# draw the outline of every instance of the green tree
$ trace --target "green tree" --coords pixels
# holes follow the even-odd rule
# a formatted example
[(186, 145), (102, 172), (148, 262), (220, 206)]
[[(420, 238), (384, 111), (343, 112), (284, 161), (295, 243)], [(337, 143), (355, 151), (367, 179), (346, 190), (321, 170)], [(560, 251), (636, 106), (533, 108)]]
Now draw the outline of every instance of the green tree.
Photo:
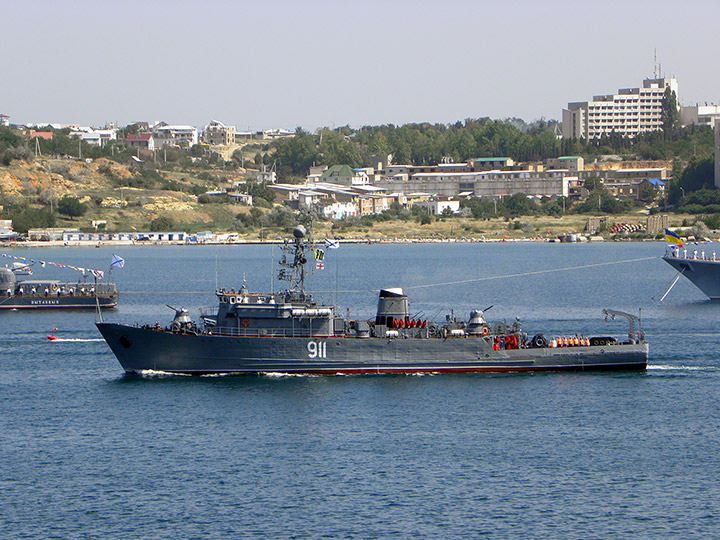
[(167, 216), (163, 215), (152, 220), (150, 224), (150, 232), (161, 232), (172, 231), (175, 227), (175, 223), (173, 219)]
[(278, 173), (282, 179), (286, 179), (290, 176), (305, 176), (312, 165), (319, 161), (319, 154), (314, 136), (297, 127), (294, 137), (277, 141), (275, 157), (279, 165)]
[(675, 135), (679, 122), (679, 115), (677, 101), (677, 97), (674, 91), (671, 90), (670, 87), (666, 87), (662, 100), (661, 109), (661, 117), (663, 133), (666, 140), (672, 139)]
[(537, 208), (536, 204), (524, 194), (520, 193), (516, 193), (504, 199), (504, 207), (508, 215), (512, 216), (529, 215), (534, 214)]
[(371, 155), (382, 156), (386, 155), (389, 151), (389, 147), (387, 139), (384, 134), (384, 133), (380, 131), (374, 134), (369, 147), (369, 151)]
[(651, 183), (647, 182), (643, 182), (639, 188), (639, 199), (642, 201), (648, 202), (653, 201), (657, 194), (657, 190)]
[(584, 181), (583, 186), (591, 192), (595, 190), (603, 187), (603, 182), (596, 174), (592, 174)]
[(3, 149), (18, 147), (23, 145), (23, 140), (20, 136), (16, 134), (14, 130), (8, 127), (4, 126), (0, 126), (0, 150), (5, 150)]
[(58, 212), (71, 218), (80, 217), (87, 211), (87, 207), (76, 198), (66, 195), (61, 198), (58, 202)]
[(55, 226), (55, 216), (46, 208), (42, 208), (24, 207), (13, 207), (7, 214), (8, 218), (12, 220), (13, 229), (17, 232), (23, 234), (27, 234), (28, 230), (34, 228), (46, 228)]

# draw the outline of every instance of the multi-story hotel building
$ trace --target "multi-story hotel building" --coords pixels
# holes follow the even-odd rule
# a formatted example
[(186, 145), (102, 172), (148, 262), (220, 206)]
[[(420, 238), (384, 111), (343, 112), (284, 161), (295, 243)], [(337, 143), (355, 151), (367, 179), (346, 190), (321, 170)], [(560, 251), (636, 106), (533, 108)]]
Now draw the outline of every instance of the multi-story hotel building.
[(716, 188), (720, 188), (720, 122), (716, 122), (715, 125), (715, 184)]
[(594, 96), (592, 101), (568, 103), (568, 107), (562, 111), (562, 137), (590, 140), (614, 132), (620, 135), (632, 137), (640, 133), (662, 129), (662, 102), (665, 89), (669, 87), (677, 96), (678, 86), (676, 78), (660, 78), (656, 79), (645, 79), (641, 88), (620, 89), (617, 94)]

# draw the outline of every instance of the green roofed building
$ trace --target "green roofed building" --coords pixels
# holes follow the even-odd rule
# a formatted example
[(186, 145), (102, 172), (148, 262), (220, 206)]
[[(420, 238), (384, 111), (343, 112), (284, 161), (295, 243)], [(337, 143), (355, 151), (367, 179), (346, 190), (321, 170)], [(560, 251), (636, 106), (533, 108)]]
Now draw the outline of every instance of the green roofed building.
[(317, 181), (347, 186), (368, 185), (370, 181), (366, 169), (354, 169), (347, 165), (334, 165), (325, 169)]

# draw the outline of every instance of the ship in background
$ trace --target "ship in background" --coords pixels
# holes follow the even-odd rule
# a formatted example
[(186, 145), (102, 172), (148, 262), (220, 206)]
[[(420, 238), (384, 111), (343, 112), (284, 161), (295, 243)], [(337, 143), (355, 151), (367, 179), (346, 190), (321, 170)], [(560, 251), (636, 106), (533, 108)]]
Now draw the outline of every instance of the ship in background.
[(37, 261), (12, 255), (3, 254), (2, 256), (17, 260), (9, 266), (0, 267), (0, 310), (35, 309), (51, 309), (55, 308), (78, 309), (113, 308), (117, 306), (119, 295), (118, 289), (114, 283), (104, 280), (104, 272), (100, 271), (53, 263), (49, 264), (59, 267), (82, 271), (80, 277), (75, 281), (67, 281), (56, 279), (28, 279), (21, 276), (33, 276), (32, 266), (36, 264), (46, 265), (45, 261)]
[(718, 242), (684, 243), (680, 237), (666, 229), (666, 240), (674, 245), (666, 246), (666, 252), (662, 259), (678, 271), (678, 274), (668, 290), (663, 297), (664, 298), (680, 277), (684, 276), (707, 296), (710, 300), (720, 300), (720, 260), (718, 256)]
[(667, 295), (681, 276), (685, 277), (712, 300), (720, 300), (720, 259), (718, 259), (718, 243), (710, 241), (686, 242), (676, 233), (669, 229), (665, 229), (665, 239), (667, 243), (666, 252), (662, 259), (679, 272), (661, 299), (661, 302)]

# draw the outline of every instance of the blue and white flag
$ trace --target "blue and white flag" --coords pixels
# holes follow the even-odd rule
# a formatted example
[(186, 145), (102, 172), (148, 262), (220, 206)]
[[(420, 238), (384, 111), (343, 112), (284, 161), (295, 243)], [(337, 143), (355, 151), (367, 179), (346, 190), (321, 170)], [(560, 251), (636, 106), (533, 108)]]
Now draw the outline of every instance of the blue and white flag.
[(112, 261), (110, 265), (111, 268), (115, 266), (119, 268), (123, 268), (124, 266), (124, 259), (114, 254), (112, 258)]
[(339, 241), (329, 240), (331, 239), (325, 239), (325, 244), (327, 249), (338, 249), (340, 246)]

